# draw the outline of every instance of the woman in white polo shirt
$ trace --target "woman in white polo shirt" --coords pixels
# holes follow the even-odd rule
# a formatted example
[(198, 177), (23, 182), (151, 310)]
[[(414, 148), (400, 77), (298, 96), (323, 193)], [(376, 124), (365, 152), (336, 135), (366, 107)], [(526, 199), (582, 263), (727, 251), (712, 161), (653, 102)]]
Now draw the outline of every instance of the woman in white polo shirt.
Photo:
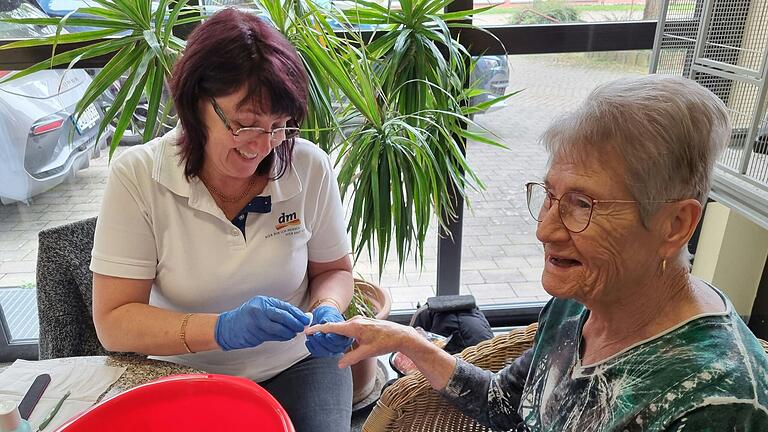
[(259, 382), (283, 404), (298, 431), (340, 431), (349, 429), (351, 412), (351, 376), (348, 368), (337, 368), (338, 355), (351, 343), (348, 338), (332, 335), (303, 336), (302, 331), (310, 322), (302, 311), (313, 311), (314, 323), (342, 321), (341, 313), (352, 297), (353, 281), (341, 201), (330, 158), (313, 144), (297, 137), (299, 124), (306, 115), (307, 75), (294, 48), (273, 28), (253, 15), (227, 8), (208, 19), (190, 35), (183, 57), (175, 65), (171, 88), (181, 125), (163, 137), (130, 149), (113, 161), (97, 226), (91, 265), (94, 276), (93, 315), (99, 338), (108, 350), (137, 352), (211, 372), (244, 376)]

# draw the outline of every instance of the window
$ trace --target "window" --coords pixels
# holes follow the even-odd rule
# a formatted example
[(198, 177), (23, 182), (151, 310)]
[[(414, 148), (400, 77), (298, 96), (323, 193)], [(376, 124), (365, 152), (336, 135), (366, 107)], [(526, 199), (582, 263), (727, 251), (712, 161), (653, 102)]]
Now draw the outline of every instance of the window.
[[(455, 236), (462, 248), (451, 251), (450, 240), (439, 237), (435, 225), (427, 246), (425, 268), (421, 271), (408, 262), (404, 275), (398, 278), (396, 259), (391, 259), (380, 284), (390, 289), (393, 297), (393, 319), (402, 321), (416, 305), (432, 295), (465, 292), (473, 293), (491, 317), (497, 310), (499, 319), (491, 323), (510, 323), (519, 311), (513, 307), (515, 302), (537, 305), (524, 316), (526, 320), (535, 319), (535, 313), (548, 296), (535, 287), (538, 270), (536, 261), (541, 251), (533, 236), (534, 224), (528, 217), (522, 193), (524, 181), (542, 174), (546, 161), (540, 148), (536, 147), (535, 138), (557, 110), (577, 102), (586, 88), (569, 88), (566, 83), (587, 73), (595, 83), (610, 79), (628, 68), (642, 74), (646, 55), (642, 51), (583, 53), (589, 50), (628, 50), (651, 49), (654, 23), (592, 23), (596, 21), (637, 20), (642, 18), (638, 6), (632, 6), (613, 19), (582, 7), (573, 24), (510, 27), (500, 14), (488, 12), (476, 18), (504, 43), (504, 49), (494, 40), (475, 31), (462, 40), (480, 57), (478, 76), (490, 91), (528, 90), (509, 99), (505, 107), (476, 116), (475, 120), (498, 133), (512, 150), (505, 153), (471, 142), (467, 145), (468, 156), (489, 188), (484, 194), (471, 195), (474, 210), (466, 209), (463, 218), (455, 226), (464, 226), (464, 235)], [(42, 229), (97, 215), (107, 171), (107, 160), (101, 141), (66, 147), (57, 141), (47, 147), (30, 145), (35, 130), (49, 136), (64, 128), (88, 135), (92, 127), (88, 122), (77, 125), (63, 114), (67, 105), (29, 120), (28, 124), (17, 121), (12, 124), (14, 143), (0, 144), (0, 152), (14, 156), (15, 169), (0, 169), (0, 196), (4, 197), (0, 212), (0, 299), (12, 339), (27, 339), (35, 321), (33, 315), (16, 315), (10, 311), (11, 298), (25, 297), (27, 304), (34, 294), (37, 233)], [(24, 49), (2, 55), (0, 70), (20, 69), (46, 58), (50, 50)], [(85, 70), (71, 70), (65, 79), (74, 79), (67, 97), (74, 104), (79, 87), (91, 78)], [(377, 282), (376, 269), (363, 258), (354, 269), (365, 278)], [(23, 39), (52, 29), (27, 27), (20, 33), (0, 36), (7, 39)], [(535, 69), (548, 67), (549, 81), (563, 81), (560, 87), (530, 81), (537, 78)], [(505, 161), (517, 163), (524, 160), (526, 166), (513, 168), (512, 173), (497, 175)], [(30, 86), (41, 87), (46, 77), (29, 77)], [(471, 8), (471, 2), (455, 2), (453, 10)], [(536, 56), (507, 55), (570, 52), (566, 55)], [(41, 12), (26, 3), (20, 3), (22, 11)], [(0, 104), (7, 93), (7, 84), (0, 85)], [(63, 71), (44, 71), (57, 77), (60, 82)], [(95, 106), (97, 115), (102, 115), (103, 105)], [(56, 175), (62, 176), (54, 182), (47, 179)], [(504, 296), (498, 288), (510, 289)], [(9, 353), (8, 343), (0, 352)], [(42, 187), (32, 185), (47, 181)], [(221, 5), (233, 3), (220, 0)]]

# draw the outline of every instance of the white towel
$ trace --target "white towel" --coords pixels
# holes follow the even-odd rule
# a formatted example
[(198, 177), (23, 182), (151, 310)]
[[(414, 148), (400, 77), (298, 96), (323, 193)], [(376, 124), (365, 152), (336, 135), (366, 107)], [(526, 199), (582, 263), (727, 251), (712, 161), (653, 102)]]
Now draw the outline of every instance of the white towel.
[(0, 398), (20, 402), (24, 395), (38, 375), (45, 373), (51, 375), (51, 381), (30, 416), (29, 420), (33, 431), (36, 431), (40, 423), (44, 420), (67, 391), (71, 393), (49, 425), (43, 430), (46, 432), (53, 431), (67, 420), (91, 407), (97, 400), (124, 372), (126, 368), (100, 365), (94, 359), (106, 359), (106, 357), (88, 357), (84, 358), (72, 357), (37, 361), (17, 360), (0, 375)]

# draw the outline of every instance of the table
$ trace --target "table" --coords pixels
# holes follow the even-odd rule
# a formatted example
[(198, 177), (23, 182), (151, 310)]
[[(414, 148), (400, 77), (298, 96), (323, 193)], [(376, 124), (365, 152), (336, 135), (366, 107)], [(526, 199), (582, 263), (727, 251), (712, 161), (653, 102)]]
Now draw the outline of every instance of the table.
[(125, 371), (116, 382), (105, 391), (99, 398), (97, 402), (101, 402), (127, 390), (165, 376), (177, 374), (186, 374), (203, 373), (205, 372), (193, 368), (159, 360), (150, 359), (143, 356), (135, 355), (112, 355), (110, 356), (76, 357), (61, 359), (63, 361), (83, 362), (101, 365), (121, 367), (126, 367)]

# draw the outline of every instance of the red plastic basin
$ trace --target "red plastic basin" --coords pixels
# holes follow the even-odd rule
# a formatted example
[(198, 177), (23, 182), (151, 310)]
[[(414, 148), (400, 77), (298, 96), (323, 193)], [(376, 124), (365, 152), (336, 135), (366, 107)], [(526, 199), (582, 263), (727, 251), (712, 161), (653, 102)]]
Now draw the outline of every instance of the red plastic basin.
[(61, 426), (57, 431), (63, 432), (96, 431), (124, 432), (222, 431), (258, 430), (262, 432), (295, 432), (287, 413), (269, 393), (257, 384), (245, 378), (211, 374), (189, 374), (169, 376), (131, 389), (94, 406)]

